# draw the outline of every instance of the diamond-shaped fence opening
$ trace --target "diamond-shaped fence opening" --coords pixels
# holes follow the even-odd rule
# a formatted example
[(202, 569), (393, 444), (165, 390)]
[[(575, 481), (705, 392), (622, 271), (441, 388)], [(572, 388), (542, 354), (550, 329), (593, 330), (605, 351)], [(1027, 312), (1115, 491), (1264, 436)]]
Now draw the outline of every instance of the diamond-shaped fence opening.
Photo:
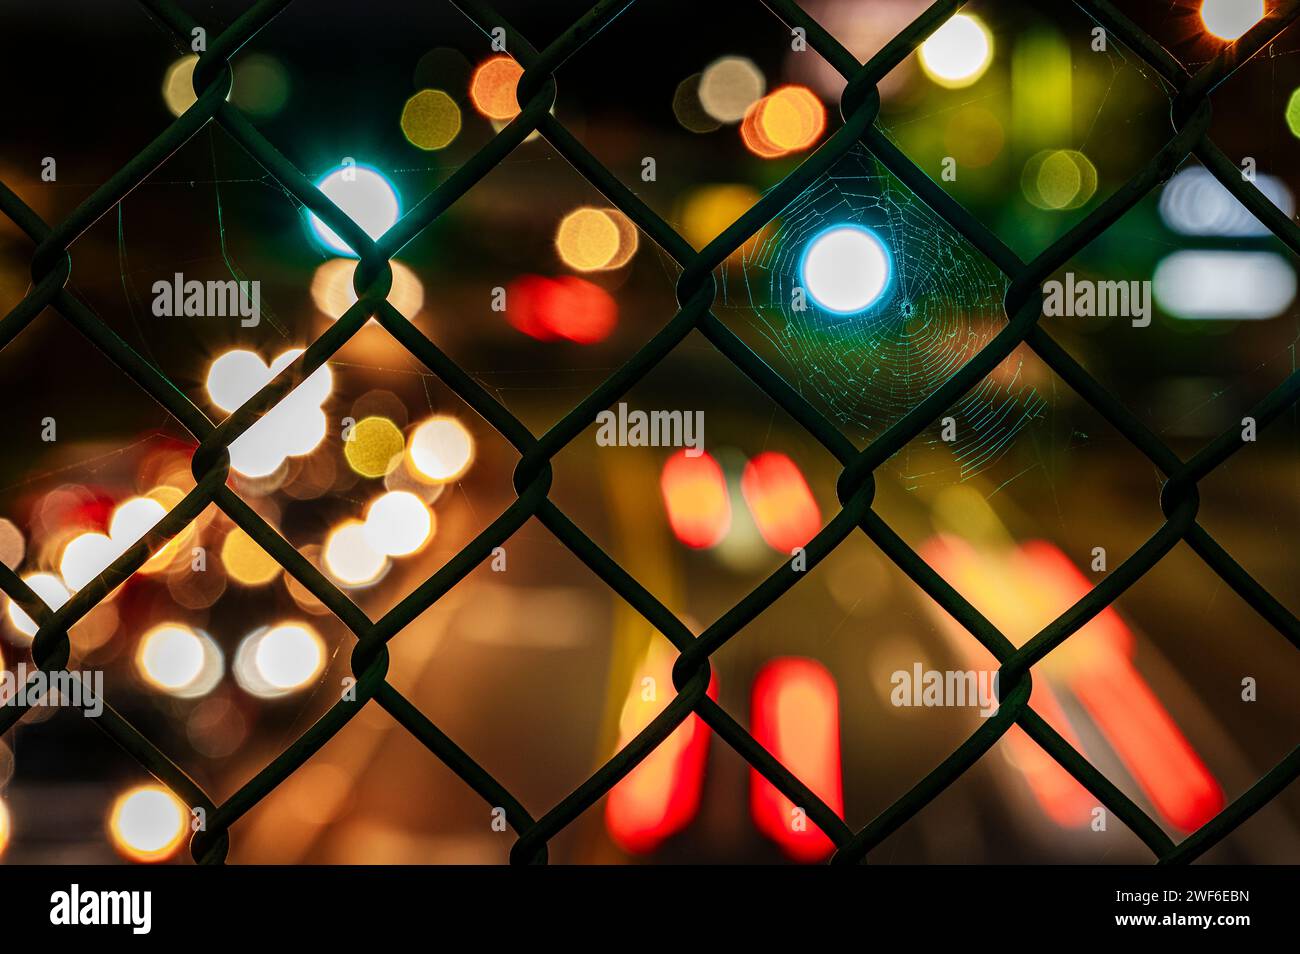
[[(958, 0), (937, 1), (863, 65), (792, 0), (765, 0), (766, 6), (848, 80), (841, 102), (843, 125), (744, 215), (698, 252), (594, 157), (549, 111), (556, 97), (555, 70), (638, 0), (601, 0), (545, 49), (537, 50), (484, 0), (453, 0), (484, 34), (504, 30), (506, 48), (527, 69), (519, 85), (520, 114), (377, 241), (372, 241), (225, 98), (232, 81), (228, 58), (249, 43), (291, 0), (261, 0), (208, 42), (195, 70), (197, 101), (60, 223), (47, 224), (1, 183), (0, 208), (34, 243), (32, 287), (0, 323), (0, 346), (8, 345), (44, 308), (52, 308), (179, 421), (200, 444), (192, 462), (196, 486), (144, 537), (59, 609), (51, 612), (12, 571), (0, 565), (0, 588), (39, 622), (32, 656), (47, 671), (67, 665), (70, 628), (210, 503), (216, 505), (337, 616), (356, 638), (350, 661), (356, 687), (228, 799), (218, 804), (133, 725), (110, 708), (96, 724), (188, 805), (204, 808), (207, 824), (191, 841), (193, 858), (206, 864), (225, 860), (232, 826), (300, 767), (368, 704), (384, 709), (491, 806), (500, 806), (516, 834), (513, 862), (545, 861), (548, 841), (592, 806), (693, 712), (829, 836), (837, 863), (859, 861), (964, 773), (1014, 726), (1018, 726), (1133, 831), (1161, 863), (1192, 861), (1233, 831), (1300, 774), (1298, 748), (1208, 823), (1178, 844), (1030, 708), (1030, 670), (1115, 600), (1182, 541), (1286, 639), (1300, 647), (1300, 622), (1245, 571), (1197, 522), (1197, 482), (1244, 447), (1239, 429), (1227, 431), (1187, 461), (1179, 458), (1038, 326), (1041, 284), (1194, 155), (1293, 252), (1300, 253), (1300, 229), (1269, 202), (1207, 137), (1214, 88), (1300, 16), (1300, 0), (1275, 4), (1263, 21), (1193, 74), (1105, 0), (1077, 0), (1076, 5), (1142, 58), (1174, 94), (1171, 132), (1155, 159), (1034, 260), (1025, 263), (906, 157), (876, 125), (880, 101), (875, 85), (964, 4)], [(1002, 706), (934, 770), (860, 831), (849, 826), (709, 696), (710, 657), (802, 577), (786, 564), (696, 635), (550, 501), (551, 460), (692, 331), (696, 329), (843, 464), (837, 487), (841, 508), (805, 547), (810, 568), (859, 531), (999, 660)], [(1005, 326), (975, 356), (864, 449), (859, 449), (713, 315), (716, 267), (825, 173), (860, 145), (1006, 275)], [(366, 292), (283, 372), (226, 420), (216, 423), (67, 289), (74, 264), (67, 250), (77, 237), (209, 122), (219, 125), (258, 161), (275, 181), (361, 252), (357, 283)], [(949, 585), (873, 511), (874, 471), (931, 424), (1023, 343), (1163, 473), (1163, 526), (1089, 593), (1018, 648)], [(535, 131), (682, 268), (677, 284), (678, 310), (649, 341), (547, 432), (536, 436), (384, 298), (390, 279), (388, 261)], [(513, 478), (517, 499), (456, 555), (379, 619), (371, 619), (228, 486), (229, 445), (289, 390), (336, 353), (372, 317), (521, 453)], [(387, 681), (387, 643), (484, 560), (532, 517), (676, 648), (675, 696), (655, 719), (568, 796), (537, 818)], [(1300, 399), (1300, 373), (1293, 373), (1250, 412), (1263, 428)], [(185, 44), (201, 24), (169, 0), (140, 0), (151, 16)], [(0, 729), (12, 728), (24, 709), (6, 707)]]

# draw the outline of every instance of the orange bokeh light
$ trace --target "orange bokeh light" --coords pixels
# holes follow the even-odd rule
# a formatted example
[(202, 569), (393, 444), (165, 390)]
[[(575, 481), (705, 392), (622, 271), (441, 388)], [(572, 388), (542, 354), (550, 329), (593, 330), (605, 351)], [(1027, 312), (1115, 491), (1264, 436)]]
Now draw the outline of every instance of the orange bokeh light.
[(787, 455), (777, 452), (763, 452), (749, 461), (744, 469), (741, 484), (743, 494), (762, 538), (776, 550), (788, 555), (794, 548), (805, 546), (821, 527), (821, 513), (805, 479), (796, 464)]
[(731, 524), (731, 506), (725, 476), (717, 461), (705, 451), (697, 457), (690, 457), (683, 448), (667, 458), (661, 475), (660, 486), (671, 529), (676, 537), (687, 546), (699, 549), (715, 546), (726, 536)]
[(751, 152), (763, 158), (775, 158), (808, 149), (815, 144), (825, 130), (827, 119), (825, 107), (811, 90), (803, 86), (788, 85), (779, 88), (754, 103), (747, 111), (740, 127), (742, 139)]
[(514, 118), (520, 111), (516, 93), (518, 83), (524, 68), (510, 56), (502, 55), (485, 60), (474, 72), (470, 84), (470, 99), (476, 109), (487, 118), (499, 121), (506, 121)]

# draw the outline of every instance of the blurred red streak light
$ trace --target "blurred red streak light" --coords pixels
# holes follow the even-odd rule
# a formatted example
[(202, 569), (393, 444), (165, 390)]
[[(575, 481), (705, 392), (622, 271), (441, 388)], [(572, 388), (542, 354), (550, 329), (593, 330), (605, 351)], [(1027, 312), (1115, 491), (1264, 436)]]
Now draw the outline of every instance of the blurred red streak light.
[(660, 482), (662, 495), (672, 531), (683, 544), (696, 549), (713, 547), (724, 538), (731, 525), (731, 504), (724, 473), (715, 459), (706, 452), (692, 459), (683, 449), (670, 456), (664, 464)]
[[(1225, 805), (1220, 786), (1131, 661), (1135, 639), (1117, 612), (1109, 606), (1072, 639), (1090, 639), (1068, 670), (1068, 685), (1163, 818), (1183, 831), (1192, 832), (1213, 818)], [(1017, 562), (1023, 570), (1032, 573), (1036, 587), (1060, 607), (1071, 606), (1091, 590), (1091, 583), (1055, 545), (1042, 541), (1028, 541), (1020, 547)]]
[[(819, 661), (798, 657), (784, 657), (771, 660), (760, 670), (753, 683), (751, 730), (754, 738), (840, 817), (844, 815), (837, 689), (833, 676)], [(803, 830), (795, 829), (794, 804), (755, 769), (751, 769), (751, 810), (756, 826), (791, 858), (806, 863), (822, 860), (834, 850), (834, 843), (809, 819), (802, 819)]]
[(524, 275), (512, 282), (508, 288), (505, 313), (509, 322), (522, 332), (541, 341), (566, 340), (581, 344), (590, 344), (604, 340), (613, 330), (617, 322), (617, 304), (611, 295), (599, 286), (575, 276), (552, 278), (534, 275)]
[(821, 513), (804, 477), (795, 463), (787, 455), (777, 452), (764, 452), (750, 460), (743, 471), (741, 490), (763, 539), (776, 550), (788, 555), (794, 548), (805, 546), (821, 527)]
[[(693, 713), (610, 791), (606, 804), (606, 824), (612, 838), (626, 851), (637, 854), (649, 854), (668, 838), (686, 828), (696, 816), (700, 803), (710, 734), (707, 725)], [(667, 704), (652, 713), (648, 709), (632, 733), (624, 732), (620, 738), (620, 747), (628, 744)], [(716, 702), (718, 691), (716, 671), (711, 677), (707, 695)], [(631, 693), (640, 694), (639, 680), (632, 685)], [(664, 674), (671, 680), (670, 661)]]

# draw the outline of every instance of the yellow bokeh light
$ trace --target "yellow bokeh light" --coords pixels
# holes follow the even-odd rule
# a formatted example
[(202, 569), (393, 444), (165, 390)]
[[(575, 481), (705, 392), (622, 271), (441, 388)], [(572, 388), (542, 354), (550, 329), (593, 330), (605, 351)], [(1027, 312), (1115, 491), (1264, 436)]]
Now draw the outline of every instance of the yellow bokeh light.
[(387, 556), (371, 547), (362, 521), (350, 520), (334, 529), (326, 540), (322, 553), (322, 559), (325, 569), (339, 582), (348, 586), (365, 586), (378, 580), (388, 565)]
[(520, 112), (516, 94), (517, 86), (523, 71), (522, 66), (510, 56), (502, 55), (485, 60), (473, 73), (470, 85), (470, 97), (475, 108), (487, 118), (498, 121), (510, 120)]
[(185, 806), (168, 790), (156, 785), (136, 787), (120, 796), (113, 805), (109, 820), (110, 838), (115, 849), (128, 860), (147, 863), (164, 861), (173, 855), (181, 845), (189, 829), (189, 814)]
[(375, 499), (367, 509), (363, 530), (367, 542), (375, 552), (391, 557), (407, 556), (420, 550), (433, 533), (434, 515), (421, 499), (409, 491), (390, 491)]
[(1200, 13), (1203, 24), (1210, 33), (1224, 40), (1233, 41), (1241, 37), (1266, 15), (1266, 5), (1264, 0), (1203, 0)]
[[(753, 206), (760, 198), (758, 191), (751, 186), (739, 184), (716, 184), (703, 186), (693, 191), (687, 198), (680, 211), (681, 232), (695, 249), (702, 249)], [(742, 249), (757, 241), (765, 234), (765, 230), (748, 241)]]
[(11, 826), (10, 814), (7, 806), (3, 799), (0, 799), (0, 856), (2, 856), (6, 849), (10, 840)]
[(467, 470), (474, 457), (474, 444), (473, 437), (460, 421), (448, 416), (437, 416), (419, 424), (411, 436), (409, 452), (410, 465), (416, 474), (432, 481), (443, 482), (455, 480)]
[(358, 421), (352, 428), (343, 446), (345, 457), (350, 467), (359, 475), (370, 478), (381, 477), (391, 472), (400, 462), (405, 445), (403, 435), (395, 423), (388, 418), (372, 416)]
[(973, 84), (986, 72), (993, 59), (993, 37), (980, 18), (967, 14), (956, 14), (947, 21), (922, 44), (918, 52), (920, 64), (926, 75), (936, 83), (947, 88), (962, 88)]
[(249, 586), (263, 585), (275, 579), (280, 571), (279, 563), (241, 528), (235, 527), (225, 537), (221, 551), (221, 561), (230, 578), (239, 583)]
[[(173, 62), (165, 73), (162, 85), (162, 93), (166, 106), (173, 115), (179, 117), (197, 101), (193, 88), (193, 73), (199, 58), (197, 54), (188, 54)], [(226, 98), (230, 99), (229, 92)]]
[(403, 109), (400, 122), (404, 134), (411, 143), (421, 149), (428, 151), (440, 150), (448, 146), (460, 132), (462, 124), (461, 110), (456, 103), (446, 92), (436, 89), (425, 89), (418, 92), (407, 100)]
[(763, 74), (751, 60), (737, 56), (727, 56), (714, 61), (704, 70), (699, 83), (698, 92), (699, 102), (709, 116), (721, 123), (735, 123), (743, 119), (749, 107), (763, 95), (766, 86)]
[(617, 223), (605, 211), (590, 207), (580, 207), (565, 216), (558, 227), (555, 240), (555, 246), (560, 257), (566, 265), (578, 271), (588, 272), (607, 268), (620, 250), (620, 231)]
[[(180, 553), (181, 549), (196, 530), (195, 524), (191, 522), (170, 540), (142, 566), (139, 572), (150, 574), (166, 568)], [(185, 495), (183, 491), (176, 487), (168, 485), (162, 485), (152, 489), (145, 494), (146, 498), (158, 504), (164, 513), (171, 511), (182, 501)]]
[(1085, 154), (1075, 150), (1058, 149), (1041, 152), (1032, 157), (1026, 165), (1022, 177), (1022, 190), (1027, 200), (1038, 208), (1050, 211), (1071, 211), (1082, 207), (1095, 195), (1098, 185), (1097, 169)]
[[(333, 319), (339, 319), (358, 299), (353, 283), (353, 277), (359, 260), (344, 258), (335, 258), (322, 263), (315, 271), (311, 284), (311, 294), (316, 307), (324, 314)], [(414, 318), (424, 305), (424, 288), (419, 279), (409, 267), (398, 261), (390, 261), (393, 278), (387, 301), (405, 317)]]

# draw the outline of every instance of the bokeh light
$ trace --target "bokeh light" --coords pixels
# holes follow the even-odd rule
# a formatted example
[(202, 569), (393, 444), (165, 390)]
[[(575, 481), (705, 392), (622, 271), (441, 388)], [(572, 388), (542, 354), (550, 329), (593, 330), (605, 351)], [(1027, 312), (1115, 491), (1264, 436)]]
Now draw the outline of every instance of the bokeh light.
[(524, 69), (511, 57), (503, 55), (488, 59), (478, 66), (471, 77), (470, 97), (474, 107), (484, 116), (495, 121), (506, 121), (514, 118), (521, 111), (517, 99), (517, 86)]
[[(309, 455), (325, 437), (327, 422), (321, 406), (333, 389), (333, 376), (328, 365), (321, 365), (278, 402), (230, 445), (231, 467), (245, 477), (264, 477), (278, 469), (288, 457)], [(252, 397), (301, 354), (303, 349), (288, 349), (266, 366), (258, 355), (244, 350), (230, 351), (217, 358), (210, 367), (206, 382), (208, 396), (216, 406), (226, 411), (232, 411)]]
[(795, 463), (785, 454), (769, 451), (758, 455), (746, 464), (742, 477), (742, 493), (763, 539), (777, 551), (789, 555), (795, 548), (805, 546), (821, 528), (820, 510), (803, 475)]
[(422, 150), (431, 151), (443, 149), (452, 143), (461, 130), (462, 120), (460, 108), (445, 91), (438, 89), (425, 89), (416, 93), (406, 101), (400, 119), (401, 128), (408, 141)]
[[(1180, 170), (1165, 186), (1160, 195), (1159, 210), (1166, 227), (1182, 235), (1236, 238), (1262, 238), (1271, 234), (1268, 228), (1261, 222), (1205, 167), (1194, 165)], [(1260, 173), (1253, 185), (1289, 219), (1295, 214), (1295, 198), (1289, 187), (1278, 177)]]
[(617, 322), (618, 308), (614, 299), (604, 288), (577, 276), (568, 275), (552, 278), (531, 275), (518, 278), (508, 286), (508, 304), (506, 315), (511, 325), (529, 336), (543, 341), (564, 340), (581, 344), (592, 344), (603, 340), (611, 334)]
[(355, 423), (343, 445), (345, 458), (354, 472), (364, 477), (373, 478), (385, 476), (399, 465), (405, 446), (405, 441), (401, 431), (392, 420), (381, 416), (369, 416)]
[(164, 75), (162, 86), (163, 99), (169, 111), (178, 118), (198, 100), (193, 89), (193, 73), (199, 58), (197, 54), (188, 54), (176, 60), (170, 65)]
[(993, 41), (991, 33), (979, 18), (968, 14), (956, 14), (947, 21), (922, 44), (918, 52), (921, 68), (931, 80), (947, 88), (961, 88), (971, 85), (981, 78), (991, 64), (993, 53)]
[(1288, 100), (1284, 115), (1288, 128), (1294, 137), (1300, 138), (1300, 87), (1291, 93), (1291, 95)]
[(1098, 174), (1095, 166), (1087, 156), (1077, 150), (1055, 149), (1041, 152), (1030, 158), (1023, 171), (1021, 183), (1024, 196), (1032, 205), (1047, 211), (1073, 211), (1086, 205), (1097, 192)]
[(111, 842), (118, 853), (128, 860), (143, 863), (152, 863), (164, 861), (171, 857), (181, 845), (189, 829), (189, 814), (185, 806), (169, 790), (157, 785), (136, 787), (116, 799), (110, 814), (109, 827)]
[(15, 569), (22, 563), (26, 550), (26, 543), (22, 533), (13, 522), (5, 518), (0, 518), (0, 563), (11, 569)]
[(148, 685), (181, 698), (195, 698), (211, 691), (220, 680), (222, 673), (222, 655), (220, 649), (210, 637), (183, 624), (165, 623), (152, 628), (140, 641), (136, 655), (137, 670)]
[(556, 231), (555, 246), (558, 254), (566, 265), (578, 271), (595, 271), (607, 267), (619, 252), (620, 236), (618, 227), (614, 220), (602, 210), (590, 207), (581, 207), (567, 214), (561, 221)]
[(73, 592), (80, 590), (97, 577), (121, 554), (121, 550), (108, 535), (96, 532), (87, 532), (78, 535), (68, 542), (60, 559), (59, 570), (65, 584)]
[(335, 528), (329, 535), (323, 547), (322, 558), (325, 568), (336, 581), (346, 586), (359, 587), (374, 583), (382, 576), (388, 564), (386, 556), (371, 546), (362, 522), (352, 519)]
[(570, 212), (561, 221), (556, 231), (555, 244), (557, 252), (564, 264), (579, 271), (596, 271), (617, 269), (628, 263), (635, 254), (639, 244), (639, 232), (629, 218), (617, 209), (588, 207), (584, 206)]
[(699, 134), (711, 132), (720, 128), (721, 124), (704, 110), (699, 97), (699, 90), (702, 74), (696, 73), (681, 81), (675, 89), (672, 104), (674, 115), (681, 126), (688, 131)]
[(222, 564), (232, 580), (247, 586), (257, 586), (269, 583), (277, 577), (280, 571), (280, 564), (240, 527), (233, 527), (223, 541), (220, 556)]
[(725, 537), (730, 527), (732, 517), (729, 492), (724, 473), (715, 459), (705, 451), (697, 457), (689, 457), (684, 448), (670, 456), (665, 463), (660, 478), (660, 488), (670, 526), (675, 536), (686, 546), (699, 549), (715, 546)]
[(270, 628), (258, 641), (254, 659), (259, 676), (275, 690), (289, 691), (303, 687), (314, 681), (324, 668), (325, 654), (323, 641), (313, 628), (305, 624), (287, 623)]
[(800, 280), (809, 297), (821, 308), (838, 315), (856, 314), (866, 310), (879, 301), (889, 285), (892, 272), (891, 256), (884, 244), (872, 230), (857, 225), (845, 224), (831, 227), (813, 238), (803, 254), (799, 267)]
[(1234, 41), (1242, 36), (1266, 15), (1266, 6), (1264, 0), (1203, 0), (1200, 12), (1201, 19), (1207, 31), (1223, 40)]
[[(311, 294), (317, 309), (332, 319), (338, 319), (358, 300), (353, 281), (358, 260), (346, 258), (332, 258), (317, 267), (311, 282)], [(414, 318), (424, 306), (424, 287), (414, 272), (402, 262), (391, 260), (390, 264), (392, 271), (392, 284), (386, 300), (405, 317)]]
[(409, 458), (410, 466), (416, 474), (431, 481), (446, 482), (457, 479), (468, 469), (474, 457), (474, 441), (469, 431), (459, 420), (449, 416), (436, 416), (420, 423), (412, 433), (409, 446)]
[(234, 78), (230, 98), (240, 110), (254, 118), (267, 118), (279, 113), (288, 100), (290, 88), (289, 74), (280, 61), (270, 55), (254, 53), (238, 61), (234, 68)]
[[(810, 658), (784, 657), (768, 661), (755, 677), (752, 692), (751, 730), (755, 739), (784, 765), (840, 818), (844, 813), (838, 689), (834, 678), (824, 665)], [(834, 851), (834, 843), (809, 818), (803, 828), (795, 825), (795, 804), (751, 766), (751, 810), (756, 826), (794, 860), (809, 863), (821, 860)]]
[[(679, 214), (681, 232), (695, 249), (701, 250), (752, 207), (760, 198), (759, 192), (750, 185), (723, 183), (702, 186), (692, 191), (682, 205)], [(738, 258), (749, 248), (759, 242), (766, 233), (765, 228), (733, 255)]]
[[(58, 575), (52, 573), (40, 572), (22, 577), (24, 583), (52, 610), (56, 610), (63, 606), (71, 597), (69, 589)], [(28, 637), (34, 637), (38, 630), (37, 624), (17, 603), (10, 600), (8, 610), (10, 620), (15, 629), (21, 634)]]
[(407, 556), (420, 550), (433, 533), (433, 514), (421, 499), (409, 491), (389, 491), (374, 500), (367, 509), (363, 526), (363, 533), (370, 547), (376, 552), (391, 557)]
[(805, 86), (783, 86), (755, 102), (747, 112), (740, 128), (742, 139), (751, 152), (764, 158), (776, 158), (811, 148), (824, 132), (826, 125), (826, 109), (814, 93)]
[[(130, 498), (118, 505), (111, 516), (107, 533), (120, 554), (142, 538), (167, 515), (167, 509), (162, 503), (150, 496)], [(140, 568), (142, 572), (154, 572), (170, 561), (176, 549), (170, 541), (146, 561)]]
[[(336, 206), (353, 220), (372, 239), (377, 239), (396, 223), (400, 215), (400, 200), (394, 187), (379, 171), (369, 166), (357, 164), (340, 166), (321, 177), (315, 184)], [(309, 211), (308, 218), (313, 233), (330, 252), (341, 255), (358, 257), (356, 252), (324, 222)]]
[(0, 855), (2, 857), (10, 841), (11, 829), (11, 818), (9, 810), (3, 798), (0, 798)]
[(703, 71), (698, 88), (699, 101), (706, 113), (720, 123), (736, 123), (741, 121), (752, 104), (763, 95), (766, 85), (763, 75), (753, 61), (739, 56), (727, 56), (715, 60)]
[(1180, 318), (1212, 320), (1261, 320), (1275, 317), (1286, 311), (1297, 298), (1297, 275), (1288, 261), (1275, 253), (1208, 249), (1184, 249), (1171, 254), (1160, 261), (1153, 277), (1154, 298), (1161, 309)]

